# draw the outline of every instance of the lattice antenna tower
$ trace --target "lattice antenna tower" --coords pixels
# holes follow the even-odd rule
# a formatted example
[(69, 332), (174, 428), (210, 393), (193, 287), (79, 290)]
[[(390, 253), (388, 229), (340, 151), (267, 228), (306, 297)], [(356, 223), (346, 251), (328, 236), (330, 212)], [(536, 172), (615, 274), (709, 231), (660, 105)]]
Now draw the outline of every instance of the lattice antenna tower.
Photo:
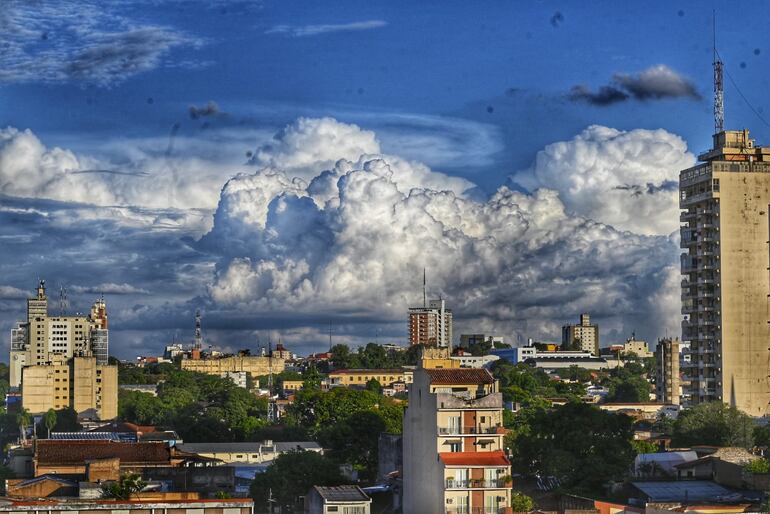
[(193, 348), (197, 350), (201, 350), (203, 345), (203, 341), (201, 325), (201, 313), (199, 309), (196, 309), (195, 316), (195, 328), (194, 341)]
[(713, 60), (714, 82), (714, 118), (715, 134), (724, 130), (724, 99), (723, 76), (723, 63), (717, 50), (716, 41), (716, 16), (714, 10), (713, 17)]

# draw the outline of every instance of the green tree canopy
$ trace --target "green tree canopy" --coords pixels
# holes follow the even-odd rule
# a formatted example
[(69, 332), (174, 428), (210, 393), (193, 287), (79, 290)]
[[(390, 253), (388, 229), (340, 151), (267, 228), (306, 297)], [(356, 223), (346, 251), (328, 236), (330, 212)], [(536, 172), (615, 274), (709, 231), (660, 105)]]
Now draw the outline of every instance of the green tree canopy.
[(673, 438), (672, 443), (677, 446), (686, 447), (697, 445), (732, 446), (751, 448), (754, 444), (754, 436), (755, 424), (750, 416), (732, 406), (727, 405), (719, 401), (699, 404), (681, 412), (674, 423)]
[(325, 486), (341, 485), (346, 483), (340, 473), (338, 465), (326, 457), (315, 452), (306, 451), (304, 452), (290, 452), (279, 455), (267, 469), (264, 473), (257, 474), (250, 488), (250, 493), (258, 509), (268, 507), (268, 499), (272, 496), (275, 501), (270, 507), (278, 506), (292, 513), (297, 505), (297, 497), (305, 495), (314, 485)]
[(630, 442), (632, 438), (632, 420), (628, 416), (605, 412), (593, 406), (580, 403), (569, 403), (554, 409), (539, 409), (534, 411), (526, 429), (522, 429), (514, 442), (516, 447), (513, 453), (513, 468), (521, 473), (556, 477), (567, 490), (596, 493), (609, 480), (623, 477), (634, 458), (635, 452)]

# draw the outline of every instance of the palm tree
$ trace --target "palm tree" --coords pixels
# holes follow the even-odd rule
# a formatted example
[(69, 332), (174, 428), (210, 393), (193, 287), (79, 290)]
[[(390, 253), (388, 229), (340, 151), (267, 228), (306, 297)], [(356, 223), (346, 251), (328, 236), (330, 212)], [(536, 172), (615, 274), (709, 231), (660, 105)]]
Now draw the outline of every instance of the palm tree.
[(57, 420), (57, 415), (55, 410), (52, 408), (47, 411), (43, 417), (43, 421), (48, 433), (48, 439), (50, 439), (51, 430), (56, 426)]
[(22, 442), (26, 442), (26, 427), (30, 425), (31, 421), (31, 417), (28, 409), (23, 409), (16, 415), (16, 421), (19, 427), (21, 436)]

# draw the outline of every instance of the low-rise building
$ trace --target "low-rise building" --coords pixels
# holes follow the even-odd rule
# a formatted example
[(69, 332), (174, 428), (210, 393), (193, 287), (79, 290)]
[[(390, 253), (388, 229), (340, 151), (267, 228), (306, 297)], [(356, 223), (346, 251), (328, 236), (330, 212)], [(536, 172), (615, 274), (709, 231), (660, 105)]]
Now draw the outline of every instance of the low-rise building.
[(475, 356), (468, 354), (463, 355), (454, 355), (450, 357), (450, 359), (457, 361), (460, 368), (480, 368), (487, 367), (496, 361), (500, 359), (500, 357), (496, 355), (491, 355)]
[(313, 441), (289, 442), (282, 442), (264, 441), (260, 442), (207, 443), (186, 443), (177, 445), (178, 449), (187, 453), (199, 455), (206, 458), (218, 460), (226, 464), (259, 464), (270, 463), (281, 454), (293, 451), (311, 451), (323, 454), (323, 450), (319, 444)]
[[(95, 500), (65, 499), (41, 501), (26, 499), (15, 500), (11, 499), (0, 503), (0, 513), (16, 514), (22, 512), (33, 514), (72, 514), (80, 512), (94, 514), (145, 514), (149, 513), (188, 514), (253, 514), (254, 510), (253, 500), (244, 498), (230, 499), (188, 499), (172, 500), (165, 499), (145, 500)], [(155, 495), (156, 498), (162, 498), (162, 495)]]
[(309, 492), (305, 498), (305, 514), (329, 514), (333, 513), (348, 514), (370, 514), (371, 510), (371, 500), (361, 488), (355, 485), (345, 485), (328, 487), (314, 486)]
[(347, 387), (356, 386), (365, 387), (370, 380), (377, 380), (383, 386), (389, 386), (395, 382), (404, 382), (408, 384), (412, 382), (413, 374), (413, 369), (350, 369), (338, 370), (331, 372), (328, 376), (330, 387), (336, 387), (340, 386)]
[(196, 372), (220, 376), (229, 372), (247, 372), (253, 377), (270, 374), (271, 369), (273, 373), (279, 373), (285, 370), (285, 361), (282, 359), (263, 356), (239, 355), (215, 358), (189, 359), (183, 359), (181, 362), (181, 369)]

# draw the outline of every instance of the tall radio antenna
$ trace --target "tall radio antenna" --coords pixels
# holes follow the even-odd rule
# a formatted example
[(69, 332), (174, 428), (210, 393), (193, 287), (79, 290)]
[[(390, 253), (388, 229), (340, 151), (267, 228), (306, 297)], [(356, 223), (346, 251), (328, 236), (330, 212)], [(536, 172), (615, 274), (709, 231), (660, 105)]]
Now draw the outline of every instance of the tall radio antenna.
[(714, 88), (714, 111), (715, 133), (723, 132), (724, 128), (724, 100), (723, 77), (723, 63), (717, 51), (716, 40), (716, 15), (714, 9), (713, 14), (713, 48)]

